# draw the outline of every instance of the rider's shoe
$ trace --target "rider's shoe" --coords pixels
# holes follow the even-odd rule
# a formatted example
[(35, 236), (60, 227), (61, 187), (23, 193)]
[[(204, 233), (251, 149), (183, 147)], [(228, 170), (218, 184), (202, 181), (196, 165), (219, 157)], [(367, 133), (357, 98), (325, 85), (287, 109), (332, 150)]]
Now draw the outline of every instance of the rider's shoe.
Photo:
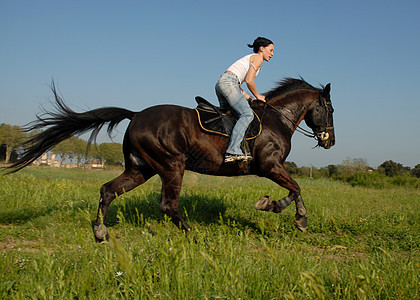
[(233, 163), (237, 161), (248, 161), (252, 159), (252, 156), (241, 154), (234, 154), (226, 153), (224, 158), (224, 162), (227, 163)]

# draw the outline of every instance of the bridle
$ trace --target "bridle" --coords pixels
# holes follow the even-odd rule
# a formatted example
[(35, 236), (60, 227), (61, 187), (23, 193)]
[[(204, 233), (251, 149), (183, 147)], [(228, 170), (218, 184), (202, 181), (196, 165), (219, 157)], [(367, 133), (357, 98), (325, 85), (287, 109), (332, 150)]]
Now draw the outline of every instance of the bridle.
[(328, 140), (330, 134), (326, 131), (328, 130), (334, 130), (334, 126), (328, 126), (333, 123), (331, 117), (334, 111), (332, 104), (330, 99), (323, 99), (320, 93), (319, 100), (320, 106), (323, 108), (327, 117), (326, 125), (320, 128), (322, 129), (315, 134), (322, 140)]
[[(311, 132), (303, 128), (296, 124), (295, 130), (304, 135), (310, 138), (314, 138), (316, 140), (320, 139), (325, 141), (329, 139), (329, 134), (326, 130), (332, 130), (335, 128), (332, 126), (328, 126), (333, 122), (330, 122), (330, 116), (333, 112), (331, 100), (327, 100), (322, 98), (320, 93), (319, 100), (320, 106), (324, 109), (327, 116), (327, 124), (321, 127), (321, 129), (316, 132)], [(269, 107), (273, 109), (292, 124), (295, 122), (293, 121), (282, 112), (287, 111), (288, 113), (293, 114), (289, 109), (285, 108), (280, 109), (272, 105), (265, 101), (264, 111), (265, 107)]]

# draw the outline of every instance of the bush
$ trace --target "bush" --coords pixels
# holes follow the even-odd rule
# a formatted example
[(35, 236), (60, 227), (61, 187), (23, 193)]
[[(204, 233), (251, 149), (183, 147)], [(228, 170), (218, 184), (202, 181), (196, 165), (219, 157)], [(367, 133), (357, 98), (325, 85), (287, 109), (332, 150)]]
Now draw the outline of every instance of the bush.
[(357, 173), (352, 175), (348, 175), (342, 174), (333, 176), (334, 179), (349, 183), (353, 186), (358, 186), (380, 188), (389, 188), (395, 186), (401, 187), (405, 187), (420, 188), (420, 179), (419, 179), (408, 174), (401, 174), (391, 177), (382, 174), (377, 171), (369, 172)]
[(408, 174), (403, 174), (390, 178), (390, 183), (391, 181), (392, 185), (404, 187), (409, 187), (420, 188), (420, 181), (419, 179)]
[(420, 164), (418, 164), (415, 166), (416, 167), (412, 169), (411, 172), (412, 175), (418, 178), (420, 178)]

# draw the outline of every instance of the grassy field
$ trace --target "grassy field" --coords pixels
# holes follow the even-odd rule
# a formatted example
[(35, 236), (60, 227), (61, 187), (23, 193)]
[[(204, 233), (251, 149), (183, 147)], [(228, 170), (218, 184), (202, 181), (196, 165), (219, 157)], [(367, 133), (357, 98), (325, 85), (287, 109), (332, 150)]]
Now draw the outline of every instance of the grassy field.
[(188, 238), (159, 212), (160, 180), (156, 176), (139, 188), (118, 198), (111, 204), (109, 228), (111, 238), (108, 243), (96, 244), (92, 231), (92, 222), (96, 217), (100, 186), (117, 175), (118, 171), (93, 171), (32, 168), (7, 176), (0, 176), (0, 299), (419, 299), (420, 258), (419, 253), (420, 231), (419, 220), (420, 190), (412, 188), (379, 189), (354, 187), (343, 183), (322, 179), (297, 179), (302, 189), (302, 195), (308, 210), (308, 233), (302, 234), (293, 227), (295, 208), (293, 204), (279, 215), (253, 210), (254, 202), (267, 193), (275, 200), (287, 195), (287, 191), (278, 187), (267, 179), (252, 177), (231, 178), (186, 174), (180, 202), (181, 211), (193, 229)]

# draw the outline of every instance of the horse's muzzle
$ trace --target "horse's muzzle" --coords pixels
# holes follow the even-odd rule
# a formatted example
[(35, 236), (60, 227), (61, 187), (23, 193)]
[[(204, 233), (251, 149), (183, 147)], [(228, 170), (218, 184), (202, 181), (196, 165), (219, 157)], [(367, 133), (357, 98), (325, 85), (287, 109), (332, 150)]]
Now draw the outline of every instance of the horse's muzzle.
[(317, 134), (318, 141), (318, 145), (326, 149), (328, 149), (335, 145), (335, 137), (334, 130), (329, 129), (318, 133)]
[(328, 140), (329, 138), (329, 133), (324, 131), (320, 134), (319, 138), (324, 141)]

